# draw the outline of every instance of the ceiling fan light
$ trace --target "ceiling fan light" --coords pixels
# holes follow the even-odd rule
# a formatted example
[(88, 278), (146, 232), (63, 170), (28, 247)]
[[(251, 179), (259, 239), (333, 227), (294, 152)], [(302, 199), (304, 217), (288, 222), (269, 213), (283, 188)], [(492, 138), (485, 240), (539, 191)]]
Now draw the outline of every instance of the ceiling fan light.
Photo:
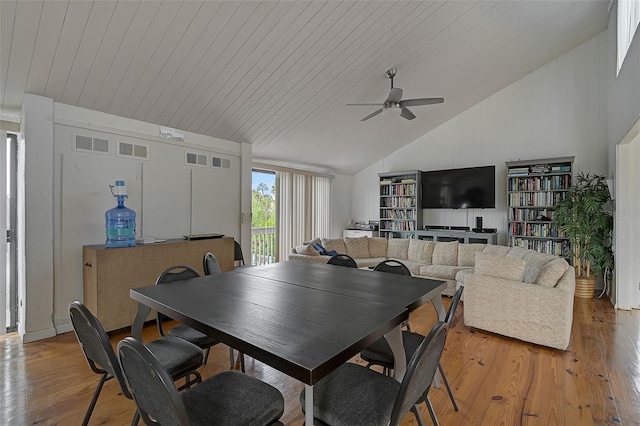
[(401, 115), (402, 111), (401, 107), (397, 107), (393, 106), (395, 107), (388, 107), (383, 110), (383, 116), (389, 116), (398, 117)]

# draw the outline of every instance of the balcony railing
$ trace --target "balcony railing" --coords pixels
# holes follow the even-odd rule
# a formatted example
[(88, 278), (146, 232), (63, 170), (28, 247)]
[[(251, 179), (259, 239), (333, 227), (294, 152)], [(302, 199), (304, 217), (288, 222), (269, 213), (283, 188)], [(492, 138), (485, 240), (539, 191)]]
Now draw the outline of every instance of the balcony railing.
[(276, 261), (276, 227), (252, 227), (251, 240), (251, 265), (263, 265), (277, 262)]

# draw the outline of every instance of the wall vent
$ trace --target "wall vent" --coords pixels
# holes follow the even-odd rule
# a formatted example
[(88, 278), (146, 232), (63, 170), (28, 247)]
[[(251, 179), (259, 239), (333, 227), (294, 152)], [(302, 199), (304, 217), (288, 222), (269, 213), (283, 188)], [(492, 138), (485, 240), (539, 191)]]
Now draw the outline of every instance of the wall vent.
[(212, 156), (211, 158), (212, 162), (212, 168), (230, 169), (230, 160), (225, 158), (216, 157)]
[(185, 160), (187, 165), (201, 166), (206, 167), (208, 166), (208, 156), (203, 154), (199, 154), (191, 152), (186, 152), (185, 155)]
[(148, 147), (144, 145), (140, 145), (119, 141), (118, 144), (118, 155), (120, 156), (133, 157), (143, 159), (148, 159)]
[(100, 138), (82, 135), (75, 135), (75, 139), (74, 150), (83, 151), (90, 151), (98, 153), (102, 153), (109, 154), (109, 140), (107, 139)]

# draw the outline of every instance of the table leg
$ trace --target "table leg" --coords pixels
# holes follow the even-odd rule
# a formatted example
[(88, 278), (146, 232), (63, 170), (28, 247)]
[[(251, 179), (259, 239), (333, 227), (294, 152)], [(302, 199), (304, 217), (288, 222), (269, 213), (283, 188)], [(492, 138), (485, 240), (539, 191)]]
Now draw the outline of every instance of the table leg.
[(311, 385), (305, 384), (305, 426), (313, 426), (314, 421), (313, 410), (313, 386)]
[(432, 304), (437, 313), (439, 322), (440, 321), (445, 321), (446, 315), (444, 306), (442, 302), (442, 297), (439, 293), (433, 298), (431, 300)]
[(403, 344), (401, 326), (397, 326), (384, 336), (392, 350), (394, 357), (394, 379), (401, 382), (406, 371), (406, 356)]
[(132, 325), (131, 330), (132, 337), (141, 342), (142, 342), (142, 330), (146, 319), (151, 310), (149, 307), (139, 302), (138, 303), (138, 309)]

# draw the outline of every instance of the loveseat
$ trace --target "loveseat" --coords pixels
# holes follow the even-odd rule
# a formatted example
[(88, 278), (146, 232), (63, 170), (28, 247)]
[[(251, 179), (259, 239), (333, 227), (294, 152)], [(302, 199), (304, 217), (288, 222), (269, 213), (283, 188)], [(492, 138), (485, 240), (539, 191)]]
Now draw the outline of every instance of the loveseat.
[[(522, 248), (483, 244), (462, 244), (458, 242), (435, 242), (416, 239), (352, 238), (345, 237), (333, 239), (318, 239), (312, 240), (327, 250), (349, 255), (355, 259), (359, 267), (374, 266), (385, 259), (395, 259), (405, 264), (414, 276), (446, 281), (447, 287), (441, 294), (451, 296), (455, 293), (457, 286), (464, 285), (464, 317), (466, 325), (526, 341), (564, 350), (568, 347), (573, 315), (573, 299), (575, 288), (574, 270), (560, 257)], [(330, 257), (321, 255), (308, 241), (292, 249), (288, 260), (326, 263)]]

